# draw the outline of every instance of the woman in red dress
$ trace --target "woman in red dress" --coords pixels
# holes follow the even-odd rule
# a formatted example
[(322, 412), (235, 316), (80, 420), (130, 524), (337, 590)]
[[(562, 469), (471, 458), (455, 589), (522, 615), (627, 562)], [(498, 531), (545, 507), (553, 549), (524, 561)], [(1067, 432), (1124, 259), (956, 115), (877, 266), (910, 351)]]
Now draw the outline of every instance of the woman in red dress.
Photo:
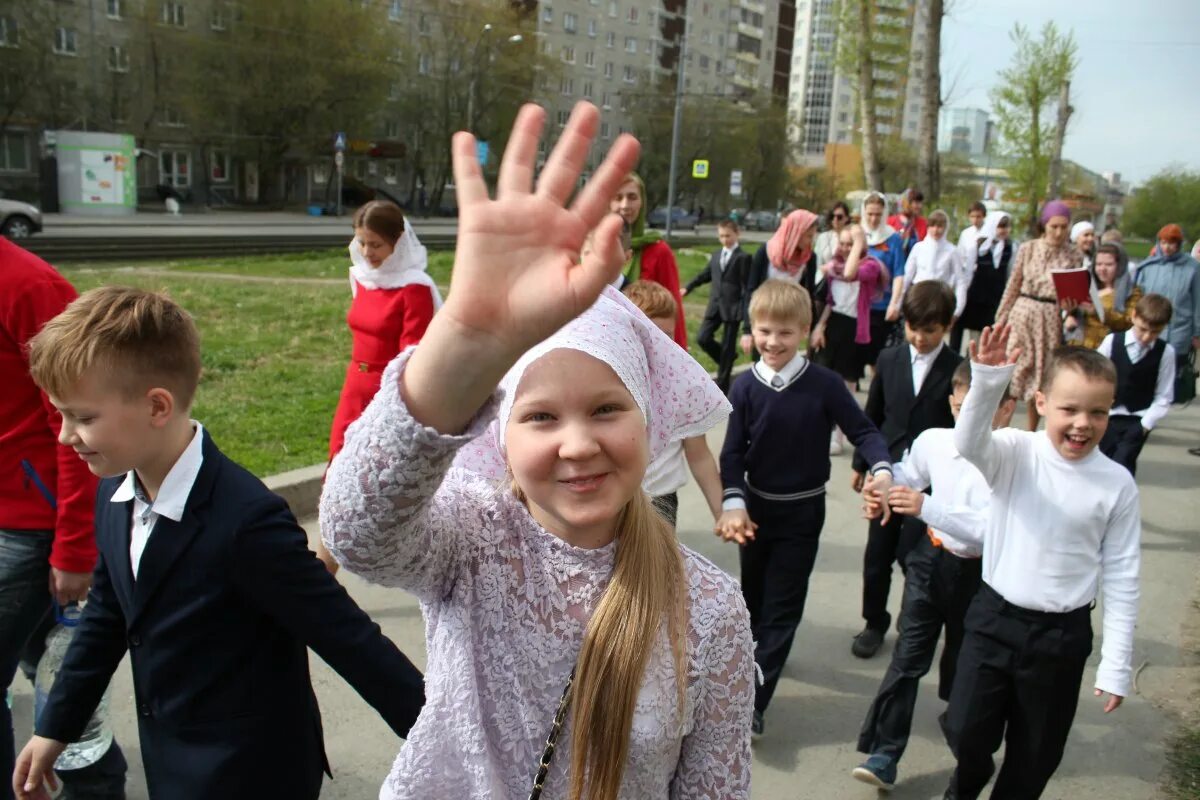
[[(347, 320), (353, 336), (351, 358), (331, 428), (329, 456), (331, 461), (342, 448), (347, 427), (359, 417), (378, 391), (383, 370), (392, 359), (407, 347), (420, 341), (441, 301), (437, 286), (426, 271), (427, 253), (400, 208), (390, 202), (372, 201), (358, 209), (353, 221), (355, 236), (349, 247), (351, 259), (350, 278), (352, 297)], [(336, 564), (322, 546), (317, 552), (330, 571), (336, 571)]]

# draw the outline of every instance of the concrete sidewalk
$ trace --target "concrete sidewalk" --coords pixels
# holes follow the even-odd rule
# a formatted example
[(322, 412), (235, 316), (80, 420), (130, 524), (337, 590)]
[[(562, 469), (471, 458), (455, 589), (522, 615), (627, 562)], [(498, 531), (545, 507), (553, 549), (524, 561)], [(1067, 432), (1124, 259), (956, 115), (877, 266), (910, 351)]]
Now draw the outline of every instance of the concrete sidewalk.
[[(1164, 766), (1163, 742), (1174, 726), (1172, 711), (1194, 701), (1198, 668), (1183, 646), (1183, 624), (1198, 615), (1192, 604), (1200, 571), (1200, 497), (1200, 459), (1185, 452), (1200, 443), (1200, 408), (1174, 409), (1143, 451), (1140, 467), (1143, 518), (1142, 600), (1134, 666), (1146, 664), (1138, 679), (1140, 693), (1107, 718), (1089, 690), (1099, 656), (1101, 611), (1092, 616), (1098, 636), (1065, 760), (1044, 796), (1048, 800), (1087, 797), (1093, 800), (1148, 800), (1159, 797), (1157, 783)], [(767, 733), (754, 749), (753, 796), (756, 800), (804, 798), (815, 800), (872, 800), (876, 791), (849, 778), (849, 772), (862, 758), (853, 750), (859, 726), (881, 678), (894, 641), (891, 634), (878, 657), (864, 662), (850, 655), (851, 637), (859, 630), (860, 568), (867, 523), (858, 518), (858, 501), (848, 488), (849, 457), (835, 457), (826, 528), (806, 611), (793, 652), (767, 718)], [(323, 713), (327, 748), (336, 779), (327, 783), (322, 798), (344, 800), (374, 797), (401, 744), (369, 707), (318, 658), (312, 658), (314, 678)], [(898, 800), (940, 799), (954, 763), (935, 724), (941, 709), (932, 680), (926, 681), (919, 700), (911, 745), (901, 766), (900, 783), (891, 795)], [(423, 626), (418, 605), (404, 592), (373, 587), (343, 572), (342, 582), (392, 639), (420, 665), (424, 662)], [(689, 485), (681, 494), (681, 540), (736, 576), (737, 556), (733, 545), (722, 545), (709, 532), (711, 524), (697, 488)], [(114, 680), (112, 705), (118, 736), (130, 760), (129, 800), (146, 799), (138, 748), (132, 692), (126, 660)], [(30, 690), (25, 680), (17, 679), (14, 706), (19, 743), (29, 731)], [(709, 441), (715, 452), (724, 433), (714, 430)], [(898, 607), (901, 583), (894, 581), (892, 607)], [(315, 520), (307, 519), (311, 539), (317, 538)]]

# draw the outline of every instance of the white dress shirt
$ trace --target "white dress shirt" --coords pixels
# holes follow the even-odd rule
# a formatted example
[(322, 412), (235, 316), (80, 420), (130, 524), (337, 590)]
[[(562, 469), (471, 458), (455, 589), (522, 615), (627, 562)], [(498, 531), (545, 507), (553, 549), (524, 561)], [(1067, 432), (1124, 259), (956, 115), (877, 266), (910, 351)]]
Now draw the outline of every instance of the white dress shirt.
[(913, 345), (909, 344), (910, 356), (910, 361), (912, 373), (913, 392), (914, 398), (919, 394), (925, 378), (931, 366), (945, 346), (944, 340), (934, 350), (922, 355)]
[(953, 428), (933, 428), (920, 433), (900, 463), (893, 465), (894, 484), (920, 490), (932, 486), (932, 494), (924, 496), (920, 518), (932, 528), (946, 551), (963, 558), (977, 558), (981, 556), (990, 507), (991, 490), (982, 474), (955, 450)]
[[(1141, 423), (1144, 431), (1151, 431), (1168, 412), (1173, 399), (1176, 358), (1175, 349), (1167, 342), (1159, 366), (1153, 402), (1147, 408), (1139, 411), (1131, 411), (1122, 405), (1112, 407), (1111, 415), (1133, 415), (1141, 417)], [(1143, 345), (1133, 336), (1131, 332), (1127, 331), (1125, 337), (1126, 352), (1131, 363), (1136, 365), (1151, 349)], [(1109, 333), (1096, 350), (1111, 359), (1112, 355), (1113, 334)]]
[(982, 579), (1009, 602), (1027, 609), (1062, 613), (1092, 604), (1102, 583), (1104, 595), (1103, 641), (1095, 688), (1124, 697), (1129, 695), (1132, 679), (1132, 649), (1139, 594), (1140, 524), (1138, 490), (1130, 473), (1097, 450), (1078, 460), (1068, 460), (1057, 451), (1045, 431), (1034, 433), (1008, 428), (992, 431), (991, 422), (1016, 366), (992, 367), (972, 363), (972, 383), (955, 428), (955, 444), (959, 452), (982, 472), (993, 492), (983, 556)]
[(719, 260), (719, 264), (721, 272), (724, 273), (732, 254), (732, 249), (728, 248), (722, 248)]
[(968, 269), (959, 250), (944, 238), (936, 240), (928, 237), (914, 245), (905, 264), (902, 292), (906, 293), (913, 284), (929, 280), (939, 280), (949, 285), (955, 294), (956, 300), (954, 316), (959, 317), (965, 307), (970, 280), (973, 275), (974, 261), (971, 262), (971, 269)]
[(136, 581), (142, 556), (159, 516), (165, 516), (176, 522), (181, 521), (188, 497), (202, 465), (203, 428), (200, 423), (193, 420), (194, 436), (179, 458), (166, 475), (154, 500), (150, 501), (141, 486), (134, 471), (128, 472), (125, 479), (112, 496), (111, 503), (133, 501), (129, 556), (133, 575)]
[(973, 225), (968, 225), (960, 234), (958, 242), (958, 249), (964, 264), (969, 266), (973, 270), (977, 258), (979, 254), (979, 240), (981, 233), (981, 228)]

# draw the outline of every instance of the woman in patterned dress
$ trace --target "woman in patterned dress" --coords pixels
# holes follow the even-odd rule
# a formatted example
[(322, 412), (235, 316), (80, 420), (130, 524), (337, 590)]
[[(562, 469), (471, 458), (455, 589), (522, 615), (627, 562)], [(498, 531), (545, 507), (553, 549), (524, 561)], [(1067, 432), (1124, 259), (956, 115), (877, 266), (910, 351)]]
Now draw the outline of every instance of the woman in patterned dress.
[(1012, 330), (1009, 344), (1010, 352), (1020, 350), (1011, 385), (1012, 394), (1027, 403), (1029, 430), (1036, 431), (1041, 420), (1033, 400), (1040, 383), (1050, 352), (1062, 342), (1062, 317), (1051, 273), (1055, 269), (1081, 268), (1082, 255), (1069, 241), (1070, 210), (1064, 202), (1055, 200), (1046, 203), (1040, 216), (1042, 236), (1022, 246), (1017, 255), (997, 315), (997, 325), (1011, 324)]

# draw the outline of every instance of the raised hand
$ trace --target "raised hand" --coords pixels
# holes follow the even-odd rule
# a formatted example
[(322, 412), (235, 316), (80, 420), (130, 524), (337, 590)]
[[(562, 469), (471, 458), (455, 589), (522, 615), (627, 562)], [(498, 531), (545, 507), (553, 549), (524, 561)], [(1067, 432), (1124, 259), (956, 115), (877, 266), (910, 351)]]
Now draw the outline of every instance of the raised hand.
[(1010, 355), (1008, 351), (1008, 343), (1012, 326), (1006, 325), (994, 327), (985, 327), (982, 332), (978, 341), (970, 343), (969, 349), (971, 360), (975, 363), (987, 366), (1008, 366), (1016, 363), (1021, 351), (1020, 348), (1015, 348)]
[[(592, 104), (578, 103), (534, 186), (538, 142), (547, 113), (537, 105), (525, 105), (518, 114), (500, 167), (496, 199), (490, 199), (477, 158), (474, 136), (459, 131), (451, 143), (459, 209), (456, 255), (448, 297), (442, 312), (462, 329), (494, 342), (500, 352), (516, 356), (547, 337), (593, 304), (605, 285), (615, 277), (624, 262), (619, 240), (621, 218), (608, 214), (608, 201), (637, 162), (639, 143), (627, 134), (619, 137), (600, 166), (568, 207), (599, 125), (599, 112)], [(589, 231), (597, 227), (593, 246), (579, 264), (577, 259)]]

